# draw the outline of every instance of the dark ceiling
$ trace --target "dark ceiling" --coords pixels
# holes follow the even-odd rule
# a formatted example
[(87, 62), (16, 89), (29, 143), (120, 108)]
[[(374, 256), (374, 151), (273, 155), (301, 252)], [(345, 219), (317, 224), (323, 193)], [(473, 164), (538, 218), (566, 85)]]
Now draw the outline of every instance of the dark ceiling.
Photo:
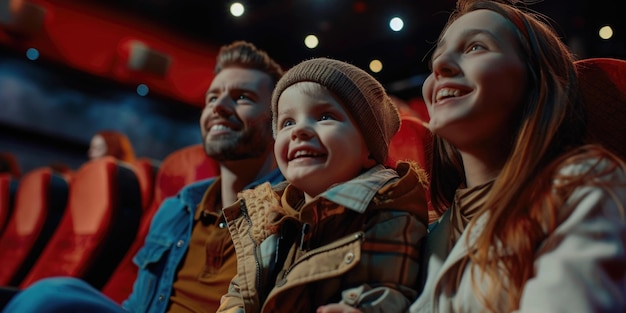
[[(266, 51), (286, 67), (310, 57), (325, 56), (345, 60), (367, 69), (369, 62), (376, 57), (383, 62), (383, 71), (373, 74), (395, 94), (409, 93), (413, 96), (427, 68), (424, 59), (446, 20), (447, 14), (454, 6), (455, 0), (408, 1), (398, 0), (255, 0), (241, 1), (246, 7), (245, 15), (237, 18), (229, 15), (229, 5), (234, 1), (212, 0), (88, 0), (97, 1), (120, 10), (134, 13), (200, 41), (215, 44), (222, 44), (241, 39), (250, 41)], [(565, 41), (571, 43), (581, 58), (592, 57), (613, 57), (626, 59), (624, 18), (617, 7), (617, 0), (544, 0), (529, 7), (545, 14), (554, 20)], [(615, 38), (610, 41), (599, 40), (596, 34), (599, 27), (611, 23), (615, 28)], [(405, 26), (401, 32), (392, 32), (387, 25), (392, 16), (404, 18)], [(316, 34), (320, 40), (320, 45), (314, 49), (304, 47), (303, 38), (308, 34)]]

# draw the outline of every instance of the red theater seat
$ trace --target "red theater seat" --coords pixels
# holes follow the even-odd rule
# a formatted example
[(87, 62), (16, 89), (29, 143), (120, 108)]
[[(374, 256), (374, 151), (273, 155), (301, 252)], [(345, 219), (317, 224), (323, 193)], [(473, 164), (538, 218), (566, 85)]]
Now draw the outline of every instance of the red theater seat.
[(82, 278), (97, 288), (102, 287), (121, 258), (127, 250), (136, 233), (141, 212), (141, 196), (137, 179), (133, 170), (110, 156), (86, 162), (74, 175), (70, 187), (68, 204), (60, 223), (41, 255), (19, 287), (24, 288), (43, 278), (55, 276), (70, 276)]
[(427, 156), (430, 151), (429, 147), (431, 139), (430, 133), (424, 125), (422, 125), (422, 121), (416, 117), (410, 116), (402, 116), (400, 129), (390, 142), (388, 164), (394, 165), (397, 161), (404, 160), (410, 160), (418, 162), (422, 167), (428, 171), (430, 168)]
[(591, 58), (576, 61), (582, 96), (586, 108), (587, 128), (587, 138), (588, 142), (600, 143), (626, 161), (626, 60), (607, 58)]
[(137, 273), (137, 268), (132, 259), (143, 244), (148, 231), (152, 218), (163, 200), (168, 197), (173, 196), (184, 186), (193, 182), (203, 179), (215, 176), (219, 174), (219, 164), (213, 160), (206, 156), (202, 145), (194, 145), (177, 150), (170, 154), (161, 164), (157, 174), (153, 199), (150, 208), (142, 217), (141, 225), (132, 245), (106, 284), (102, 289), (103, 293), (115, 301), (120, 303), (127, 298), (131, 292)]
[(14, 210), (6, 229), (0, 238), (0, 258), (2, 266), (0, 266), (0, 286), (18, 286), (21, 281), (38, 257), (59, 223), (67, 203), (68, 191), (68, 182), (61, 175), (53, 173), (50, 168), (45, 167), (30, 171), (20, 179), (20, 183), (16, 192)]
[(11, 185), (14, 181), (11, 175), (7, 173), (0, 173), (0, 235), (4, 230), (6, 225), (12, 212), (13, 206), (13, 195), (11, 191)]
[(134, 169), (138, 179), (142, 196), (142, 207), (145, 211), (148, 209), (152, 201), (155, 179), (156, 175), (159, 165), (157, 161), (147, 158), (140, 158), (131, 163)]
[[(430, 176), (430, 163), (431, 143), (432, 141), (431, 134), (426, 127), (422, 124), (422, 120), (414, 116), (405, 115), (401, 117), (401, 126), (397, 134), (391, 140), (389, 148), (389, 156), (386, 164), (395, 165), (397, 161), (406, 160), (415, 161), (421, 165)], [(439, 217), (431, 207), (429, 210), (429, 221), (432, 222)], [(427, 193), (427, 199), (430, 197)]]

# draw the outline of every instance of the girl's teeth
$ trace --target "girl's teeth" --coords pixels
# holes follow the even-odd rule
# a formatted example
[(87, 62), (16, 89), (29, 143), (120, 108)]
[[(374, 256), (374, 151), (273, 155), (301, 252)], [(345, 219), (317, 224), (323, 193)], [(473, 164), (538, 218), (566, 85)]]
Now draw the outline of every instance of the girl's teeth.
[(442, 98), (453, 97), (457, 97), (460, 95), (460, 91), (456, 89), (443, 88), (438, 91), (436, 98), (437, 100), (441, 100)]

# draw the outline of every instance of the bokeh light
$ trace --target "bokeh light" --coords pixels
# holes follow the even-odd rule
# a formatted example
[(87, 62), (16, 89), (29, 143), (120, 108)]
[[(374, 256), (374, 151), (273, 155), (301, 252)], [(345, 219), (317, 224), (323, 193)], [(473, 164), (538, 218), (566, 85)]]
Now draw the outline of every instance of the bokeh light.
[(404, 26), (404, 23), (402, 19), (398, 17), (395, 17), (391, 19), (389, 23), (389, 26), (392, 30), (397, 32), (398, 31), (402, 30)]
[(236, 2), (230, 5), (230, 12), (233, 16), (238, 17), (242, 16), (243, 15), (245, 11), (245, 8), (242, 3)]
[(318, 47), (319, 41), (316, 35), (309, 35), (307, 37), (306, 35), (304, 42), (307, 47), (311, 49)]
[(370, 62), (369, 67), (372, 72), (377, 73), (381, 71), (383, 67), (382, 61), (375, 59)]

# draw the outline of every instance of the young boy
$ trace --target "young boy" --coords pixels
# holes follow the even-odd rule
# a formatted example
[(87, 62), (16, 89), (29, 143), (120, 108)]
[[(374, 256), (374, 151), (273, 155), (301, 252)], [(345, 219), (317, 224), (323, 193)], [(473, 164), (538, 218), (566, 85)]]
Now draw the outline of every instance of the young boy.
[(368, 312), (404, 312), (418, 294), (417, 279), (419, 246), (426, 234), (427, 210), (424, 187), (426, 179), (424, 172), (413, 164), (399, 163), (396, 170), (383, 166), (387, 158), (389, 142), (400, 126), (398, 111), (382, 87), (373, 77), (357, 67), (337, 60), (319, 58), (302, 62), (288, 71), (278, 83), (272, 98), (273, 129), (276, 140), (274, 150), (278, 165), (288, 182), (273, 189), (268, 183), (239, 194), (239, 201), (223, 210), (238, 258), (238, 273), (231, 283), (228, 294), (223, 295), (219, 312), (314, 312), (326, 304), (339, 303)]

